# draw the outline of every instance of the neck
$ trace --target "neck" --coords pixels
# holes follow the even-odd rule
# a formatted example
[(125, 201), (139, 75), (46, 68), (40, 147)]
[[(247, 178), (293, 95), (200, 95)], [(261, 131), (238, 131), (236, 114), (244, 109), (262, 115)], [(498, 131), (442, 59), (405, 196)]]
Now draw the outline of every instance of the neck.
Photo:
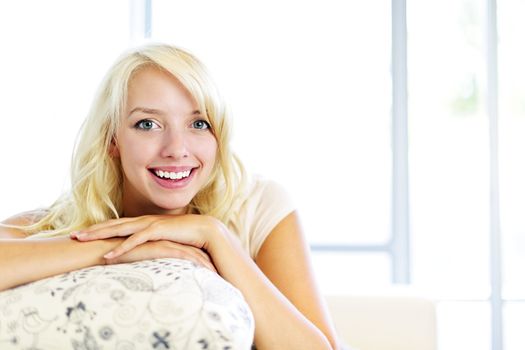
[(184, 215), (189, 213), (189, 208), (187, 207), (172, 210), (155, 207), (151, 207), (147, 208), (143, 207), (138, 208), (136, 207), (127, 206), (124, 204), (122, 215), (122, 217), (137, 217), (147, 215)]

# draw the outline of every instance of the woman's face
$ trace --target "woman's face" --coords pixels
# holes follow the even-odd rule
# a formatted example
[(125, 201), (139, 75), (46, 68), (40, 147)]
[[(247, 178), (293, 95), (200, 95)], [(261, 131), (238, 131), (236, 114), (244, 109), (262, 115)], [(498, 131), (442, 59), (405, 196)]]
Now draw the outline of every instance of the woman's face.
[(125, 216), (136, 216), (150, 214), (182, 214), (190, 202), (209, 180), (216, 160), (217, 142), (211, 130), (209, 122), (199, 109), (195, 100), (176, 78), (156, 68), (148, 67), (140, 70), (133, 75), (129, 84), (127, 102), (120, 125), (116, 133), (115, 144), (111, 152), (113, 156), (120, 157), (124, 177), (123, 190), (123, 207)]

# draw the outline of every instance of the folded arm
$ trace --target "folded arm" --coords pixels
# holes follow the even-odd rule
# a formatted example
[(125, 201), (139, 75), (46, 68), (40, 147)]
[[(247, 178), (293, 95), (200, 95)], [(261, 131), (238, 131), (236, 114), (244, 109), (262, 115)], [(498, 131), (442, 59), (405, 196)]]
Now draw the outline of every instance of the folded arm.
[[(118, 246), (123, 242), (124, 238), (117, 237), (87, 242), (81, 242), (72, 239), (68, 236), (62, 237), (27, 239), (27, 234), (22, 230), (4, 226), (0, 226), (0, 277), (0, 291), (63, 273), (87, 267), (106, 264), (123, 263), (159, 258), (179, 258), (188, 260), (216, 272), (209, 256), (201, 250), (194, 247), (164, 240), (144, 243), (115, 259), (105, 259), (104, 255)], [(3, 224), (24, 226), (31, 223), (25, 214), (5, 220)]]
[(209, 216), (201, 215), (184, 215), (180, 216), (154, 215), (132, 218), (119, 219), (100, 224), (72, 234), (74, 238), (87, 242), (117, 237), (125, 238), (124, 242), (105, 256), (116, 259), (148, 241), (169, 240), (204, 250), (210, 255), (215, 266), (220, 275), (240, 290), (249, 304), (255, 318), (255, 342), (258, 349), (308, 349), (317, 350), (338, 348), (336, 336), (314, 281), (307, 246), (295, 211), (282, 220), (272, 231), (261, 248), (255, 262), (251, 258), (241, 247), (237, 237), (221, 222)]
[(0, 291), (48, 277), (78, 269), (86, 267), (104, 264), (103, 254), (119, 244), (119, 239), (101, 240), (86, 244), (72, 240), (68, 237), (57, 237), (31, 240), (17, 238), (9, 239), (0, 239), (0, 277)]

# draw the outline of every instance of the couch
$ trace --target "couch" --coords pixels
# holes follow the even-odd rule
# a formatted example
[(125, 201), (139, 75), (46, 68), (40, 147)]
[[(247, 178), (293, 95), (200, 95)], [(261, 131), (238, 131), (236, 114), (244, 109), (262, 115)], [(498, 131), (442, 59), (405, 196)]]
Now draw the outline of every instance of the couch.
[(424, 298), (411, 296), (388, 296), (331, 295), (326, 297), (329, 309), (331, 313), (338, 333), (342, 341), (353, 349), (362, 350), (437, 350), (435, 305), (432, 301)]

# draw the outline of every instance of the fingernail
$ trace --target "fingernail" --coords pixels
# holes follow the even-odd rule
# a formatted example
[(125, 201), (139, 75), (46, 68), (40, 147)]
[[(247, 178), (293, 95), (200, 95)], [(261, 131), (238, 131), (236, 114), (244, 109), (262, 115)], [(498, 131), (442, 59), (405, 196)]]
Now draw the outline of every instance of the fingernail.
[(104, 255), (104, 258), (109, 259), (114, 258), (112, 257), (116, 254), (112, 251)]

